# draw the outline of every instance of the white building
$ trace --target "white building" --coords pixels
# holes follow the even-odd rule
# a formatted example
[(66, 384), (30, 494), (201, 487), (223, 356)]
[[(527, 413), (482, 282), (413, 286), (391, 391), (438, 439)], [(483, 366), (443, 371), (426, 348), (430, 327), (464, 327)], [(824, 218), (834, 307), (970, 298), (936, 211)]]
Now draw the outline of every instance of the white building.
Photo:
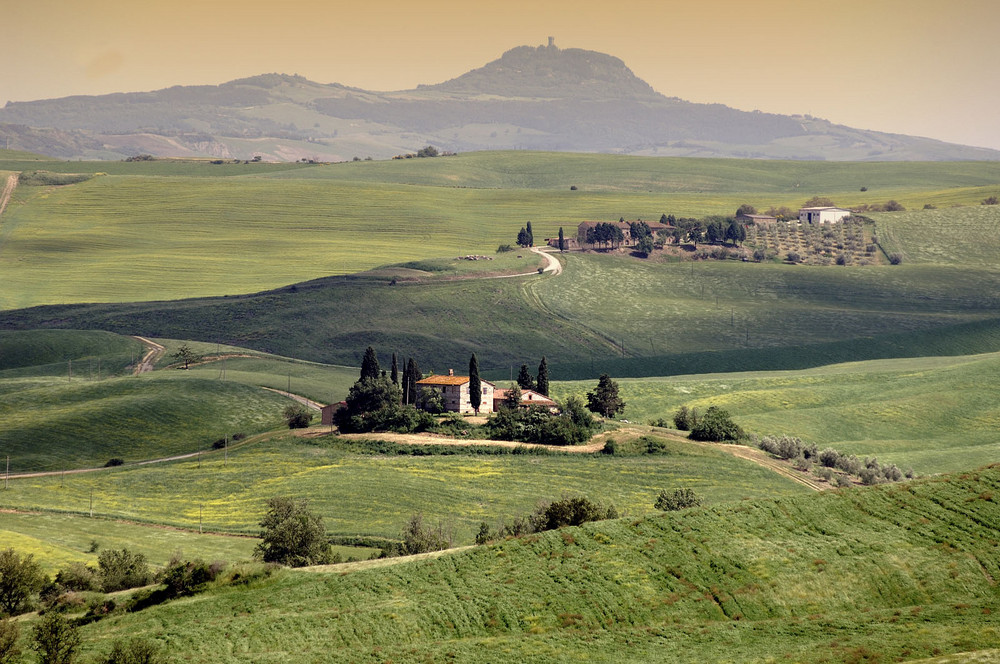
[(836, 223), (841, 221), (852, 214), (850, 210), (834, 207), (807, 207), (799, 209), (799, 220), (801, 223), (820, 224), (826, 222)]

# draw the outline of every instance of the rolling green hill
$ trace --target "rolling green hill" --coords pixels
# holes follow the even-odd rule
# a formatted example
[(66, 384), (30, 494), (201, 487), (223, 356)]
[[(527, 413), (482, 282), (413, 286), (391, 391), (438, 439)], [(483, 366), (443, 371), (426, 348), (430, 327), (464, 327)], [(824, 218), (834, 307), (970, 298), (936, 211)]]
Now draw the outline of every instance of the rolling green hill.
[(432, 559), (344, 572), (336, 567), (308, 572), (285, 572), (264, 580), (102, 620), (83, 629), (88, 650), (106, 649), (110, 638), (140, 634), (160, 642), (172, 656), (195, 662), (292, 661), (509, 661), (840, 662), (906, 661), (961, 653), (992, 649), (1000, 638), (996, 617), (1000, 515), (995, 497), (1000, 489), (1000, 470), (991, 468), (940, 479), (782, 499), (742, 502), (672, 514), (597, 523), (514, 540)]
[[(715, 374), (620, 380), (621, 393), (628, 406), (622, 416), (634, 422), (670, 417), (683, 404), (703, 412), (712, 404), (727, 409), (743, 427), (759, 435), (784, 434), (860, 456), (872, 456), (921, 473), (947, 472), (993, 462), (1000, 452), (1000, 353), (951, 357), (929, 357), (861, 362), (826, 366), (801, 371)], [(593, 381), (554, 383), (552, 392), (559, 398), (593, 389)]]
[[(111, 174), (64, 186), (19, 186), (0, 226), (0, 277), (8, 286), (0, 295), (0, 308), (12, 309), (40, 304), (137, 301), (248, 293), (330, 275), (354, 273), (387, 264), (476, 253), (493, 253), (499, 243), (512, 243), (520, 227), (531, 220), (537, 238), (555, 237), (562, 226), (571, 237), (580, 221), (732, 214), (740, 204), (796, 207), (815, 194), (830, 196), (840, 205), (873, 204), (895, 199), (912, 209), (931, 203), (941, 208), (936, 218), (947, 225), (952, 204), (975, 204), (1000, 192), (998, 162), (964, 163), (839, 164), (736, 160), (709, 160), (514, 152), (492, 152), (442, 158), (318, 165), (296, 164), (212, 164), (206, 161), (94, 162), (46, 162), (0, 161), (0, 170)], [(933, 233), (906, 239), (925, 242)], [(946, 233), (939, 240), (949, 247), (953, 241)], [(964, 231), (954, 241), (969, 243)]]

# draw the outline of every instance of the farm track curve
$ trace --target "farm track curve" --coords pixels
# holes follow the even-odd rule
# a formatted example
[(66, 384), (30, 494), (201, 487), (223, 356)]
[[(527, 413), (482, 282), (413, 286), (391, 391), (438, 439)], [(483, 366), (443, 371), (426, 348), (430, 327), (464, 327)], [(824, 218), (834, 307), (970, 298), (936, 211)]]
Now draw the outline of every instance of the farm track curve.
[(6, 208), (19, 180), (18, 174), (9, 175), (3, 189), (0, 193), (0, 215), (2, 215)]

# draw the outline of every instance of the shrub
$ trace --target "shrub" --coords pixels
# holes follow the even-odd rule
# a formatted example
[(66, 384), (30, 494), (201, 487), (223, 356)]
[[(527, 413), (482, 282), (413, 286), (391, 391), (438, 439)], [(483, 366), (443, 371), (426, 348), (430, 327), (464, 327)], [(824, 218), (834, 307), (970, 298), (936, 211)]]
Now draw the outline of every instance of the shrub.
[(81, 641), (80, 637), (75, 627), (62, 615), (54, 612), (48, 612), (41, 619), (34, 629), (34, 643), (32, 647), (38, 652), (41, 664), (71, 664), (74, 660)]
[(124, 548), (120, 550), (109, 549), (101, 552), (98, 557), (98, 565), (101, 582), (101, 587), (104, 592), (110, 592), (143, 586), (150, 582), (151, 576), (145, 556), (140, 553), (134, 553)]
[(692, 427), (696, 425), (698, 421), (696, 408), (688, 409), (687, 406), (681, 406), (675, 413), (673, 417), (674, 425), (676, 429), (684, 431), (690, 431)]
[(496, 253), (505, 253), (513, 251), (513, 247), (509, 244), (501, 244), (496, 248)]
[(111, 651), (105, 658), (98, 660), (99, 664), (158, 664), (164, 661), (159, 648), (154, 642), (140, 637), (136, 637), (126, 641), (117, 639), (113, 642)]
[(728, 412), (712, 405), (698, 423), (692, 427), (689, 438), (693, 440), (717, 442), (726, 441), (739, 441), (746, 437), (744, 431), (732, 421)]
[(640, 437), (640, 442), (644, 443), (645, 448), (644, 450), (646, 454), (656, 454), (662, 452), (666, 449), (666, 444), (662, 440), (646, 436)]
[(833, 472), (831, 468), (823, 466), (815, 470), (817, 476), (826, 481), (829, 482), (833, 479)]
[(700, 506), (703, 500), (691, 489), (683, 488), (674, 490), (673, 492), (668, 494), (666, 490), (661, 490), (660, 494), (655, 502), (654, 507), (664, 511), (675, 511)]
[(171, 559), (163, 573), (162, 581), (166, 587), (167, 594), (171, 597), (175, 597), (193, 594), (204, 587), (208, 583), (215, 580), (224, 568), (224, 564), (220, 563), (209, 564), (201, 560), (189, 561), (182, 561), (178, 559)]
[(884, 206), (884, 211), (888, 212), (901, 211), (905, 211), (905, 207), (901, 205), (901, 204), (894, 200), (889, 200)]
[(487, 523), (485, 522), (481, 522), (479, 530), (475, 539), (475, 543), (478, 545), (486, 544), (493, 539), (493, 535)]
[(446, 533), (444, 528), (440, 523), (435, 529), (424, 525), (422, 514), (415, 514), (410, 519), (402, 534), (403, 541), (400, 545), (400, 554), (405, 555), (410, 555), (446, 549), (452, 546), (453, 538), (450, 532)]
[(313, 413), (308, 409), (301, 405), (295, 404), (286, 407), (283, 414), (289, 429), (303, 428), (307, 428), (313, 418)]
[(763, 248), (756, 248), (753, 252), (753, 257), (754, 261), (759, 262), (764, 261), (767, 257), (767, 251)]
[(12, 548), (0, 551), (0, 615), (16, 615), (24, 611), (28, 610), (32, 596), (40, 590), (44, 581), (40, 566), (34, 560), (32, 554), (27, 554), (23, 558)]
[(981, 205), (995, 205), (1000, 204), (1000, 199), (995, 194), (981, 201)]
[(0, 664), (10, 664), (21, 661), (20, 657), (21, 652), (18, 646), (19, 632), (19, 625), (6, 617), (0, 620)]
[(861, 469), (858, 475), (862, 483), (867, 486), (877, 484), (881, 478), (881, 474), (875, 469), (867, 467)]
[(564, 498), (552, 503), (540, 505), (529, 519), (535, 532), (557, 529), (566, 526), (577, 526), (587, 522), (615, 518), (619, 515), (613, 505), (606, 508), (581, 496)]
[(260, 522), (261, 529), (260, 533), (261, 541), (255, 549), (254, 555), (266, 562), (272, 562), (294, 567), (327, 563), (329, 559), (330, 550), (321, 518), (309, 510), (307, 501), (294, 499), (290, 497), (275, 496), (267, 501), (267, 513)]
[(840, 458), (840, 453), (834, 449), (826, 448), (819, 455), (819, 461), (824, 467), (831, 468), (835, 468)]
[(848, 488), (853, 486), (852, 482), (847, 476), (843, 475), (837, 475), (837, 488)]
[(55, 578), (55, 582), (61, 589), (82, 592), (92, 592), (100, 590), (101, 584), (101, 579), (94, 569), (82, 563), (75, 562), (70, 564), (67, 568), (59, 571)]
[(837, 461), (836, 468), (852, 475), (858, 475), (863, 467), (864, 467), (861, 461), (854, 455), (847, 456), (841, 455)]
[(835, 261), (837, 265), (844, 266), (848, 264), (848, 257), (842, 253), (837, 256), (836, 261)]
[(903, 261), (903, 256), (899, 253), (892, 253), (887, 256), (891, 265), (900, 265)]
[(120, 466), (124, 464), (124, 459), (116, 457), (108, 460), (104, 465), (104, 467), (115, 467)]
[(617, 451), (617, 444), (613, 439), (609, 438), (606, 441), (601, 451), (602, 454), (609, 455), (615, 455)]
[(797, 263), (801, 261), (801, 255), (794, 251), (787, 254), (787, 261), (794, 263)]

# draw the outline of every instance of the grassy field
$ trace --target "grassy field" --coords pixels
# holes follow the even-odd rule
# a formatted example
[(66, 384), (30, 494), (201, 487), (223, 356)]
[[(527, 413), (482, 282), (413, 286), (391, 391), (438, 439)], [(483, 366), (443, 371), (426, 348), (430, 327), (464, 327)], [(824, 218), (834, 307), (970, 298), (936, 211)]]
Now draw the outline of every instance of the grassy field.
[(98, 361), (104, 377), (128, 374), (135, 363), (147, 350), (138, 340), (103, 331), (53, 330), (34, 330), (29, 332), (13, 331), (0, 331), (0, 380), (17, 377), (40, 376), (60, 376), (69, 378), (72, 368), (69, 363), (76, 362), (76, 375), (91, 376), (96, 375)]
[(923, 265), (932, 264), (948, 264), (965, 266), (970, 269), (997, 269), (997, 256), (1000, 252), (1000, 206), (986, 206), (980, 205), (955, 209), (924, 210), (912, 212), (872, 214), (878, 223), (880, 239), (888, 251), (901, 253), (905, 262)]
[(708, 503), (801, 493), (807, 489), (772, 472), (719, 451), (678, 443), (668, 443), (665, 453), (632, 457), (611, 457), (600, 455), (466, 455), (392, 456), (359, 453), (327, 436), (307, 441), (285, 433), (282, 437), (231, 450), (227, 461), (219, 451), (197, 459), (154, 466), (113, 469), (99, 473), (11, 480), (10, 489), (1, 495), (4, 507), (88, 514), (92, 491), (95, 515), (197, 529), (200, 517), (205, 528), (221, 532), (254, 533), (264, 510), (264, 500), (276, 494), (308, 498), (332, 534), (398, 537), (410, 516), (421, 512), (430, 523), (441, 522), (453, 530), (457, 544), (471, 543), (480, 522), (526, 515), (541, 500), (555, 500), (567, 493), (581, 493), (637, 516), (652, 512), (656, 496), (662, 488), (689, 487), (705, 497)]
[(78, 377), (70, 381), (60, 378), (14, 378), (0, 381), (0, 454), (11, 457), (11, 473), (100, 466), (113, 457), (130, 462), (208, 449), (215, 440), (240, 432), (248, 435), (280, 426), (282, 409), (292, 402), (283, 396), (231, 381), (189, 376), (181, 372), (159, 372), (138, 377), (105, 378), (101, 380)]
[(906, 661), (993, 649), (1000, 636), (996, 615), (998, 565), (995, 550), (1000, 533), (1000, 512), (994, 497), (1000, 489), (1000, 471), (993, 469), (936, 480), (775, 500), (760, 500), (636, 519), (628, 518), (512, 540), (434, 559), (349, 572), (285, 572), (248, 586), (228, 588), (96, 622), (83, 630), (87, 651), (106, 650), (111, 638), (140, 634), (161, 643), (171, 656), (194, 662), (393, 661), (559, 662), (582, 661), (874, 662)]
[[(198, 534), (196, 525), (194, 532), (153, 526), (118, 522), (64, 514), (10, 513), (0, 512), (0, 535), (5, 547), (14, 547), (20, 554), (32, 554), (48, 574), (52, 574), (74, 562), (96, 566), (99, 550), (126, 548), (144, 554), (151, 565), (164, 566), (174, 554), (179, 552), (189, 558), (233, 561), (251, 558), (256, 538)], [(97, 542), (99, 548), (92, 552), (93, 542)]]
[[(880, 164), (831, 164), (721, 160), (692, 160), (536, 153), (484, 153), (453, 158), (313, 166), (289, 164), (215, 165), (188, 161), (51, 163), (49, 171), (113, 173), (64, 187), (19, 186), (0, 226), (0, 277), (7, 286), (0, 296), (0, 308), (7, 309), (50, 303), (136, 301), (251, 292), (334, 274), (348, 274), (391, 263), (493, 251), (499, 243), (511, 243), (520, 227), (532, 219), (536, 238), (555, 237), (561, 225), (571, 234), (581, 220), (656, 218), (665, 213), (687, 216), (732, 213), (740, 203), (798, 206), (813, 194), (833, 195), (841, 206), (896, 198), (908, 206), (974, 204), (997, 191), (997, 167), (990, 163)], [(19, 162), (0, 162), (0, 169), (17, 167)], [(861, 194), (859, 181), (867, 182), (869, 190)]]
[[(628, 405), (623, 417), (640, 422), (663, 417), (669, 420), (678, 407), (686, 405), (704, 412), (711, 404), (726, 408), (743, 427), (760, 435), (787, 434), (853, 454), (874, 456), (921, 473), (947, 472), (994, 462), (1000, 453), (1000, 353), (974, 356), (913, 358), (852, 363), (794, 372), (740, 373), (620, 380), (621, 394)], [(553, 393), (559, 398), (593, 389), (593, 381), (553, 384)]]

